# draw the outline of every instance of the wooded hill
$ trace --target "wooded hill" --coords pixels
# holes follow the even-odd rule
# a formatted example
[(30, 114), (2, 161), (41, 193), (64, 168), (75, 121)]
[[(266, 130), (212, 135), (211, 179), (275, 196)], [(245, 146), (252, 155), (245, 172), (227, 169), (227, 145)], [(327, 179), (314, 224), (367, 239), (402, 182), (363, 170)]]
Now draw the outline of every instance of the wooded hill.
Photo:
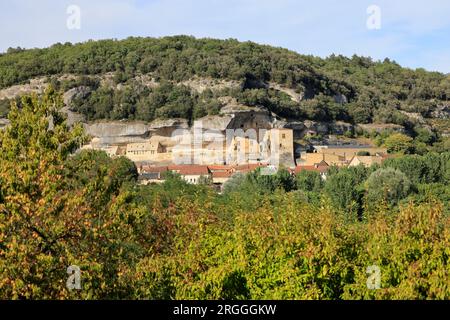
[[(128, 38), (120, 41), (114, 40), (90, 41), (78, 44), (56, 44), (48, 48), (25, 50), (18, 48), (9, 50), (0, 56), (0, 89), (26, 82), (30, 79), (45, 76), (58, 88), (65, 90), (79, 86), (86, 86), (90, 89), (88, 93), (73, 103), (73, 109), (85, 115), (88, 120), (101, 119), (133, 119), (150, 121), (156, 118), (183, 117), (191, 120), (210, 114), (217, 114), (223, 105), (219, 97), (232, 96), (242, 104), (263, 106), (283, 117), (294, 119), (308, 119), (320, 121), (342, 120), (353, 123), (396, 123), (412, 129), (417, 123), (411, 113), (424, 118), (426, 123), (433, 125), (438, 111), (447, 108), (450, 100), (450, 76), (441, 73), (407, 69), (388, 59), (381, 62), (365, 57), (354, 56), (350, 58), (333, 55), (325, 59), (304, 55), (285, 49), (234, 40), (196, 39), (187, 35), (161, 38)], [(201, 78), (237, 81), (241, 86), (217, 90), (206, 90), (200, 93), (178, 83), (194, 78)], [(123, 84), (120, 91), (102, 86), (96, 76), (113, 73), (115, 84)], [(148, 75), (161, 85), (154, 88), (143, 86), (134, 80), (141, 75)], [(273, 89), (273, 85), (292, 90), (301, 98), (296, 100), (282, 91)], [(78, 80), (58, 81), (56, 76), (65, 74), (79, 75)], [(7, 109), (8, 101), (1, 101), (0, 108)], [(438, 120), (441, 127), (447, 123), (445, 117)]]

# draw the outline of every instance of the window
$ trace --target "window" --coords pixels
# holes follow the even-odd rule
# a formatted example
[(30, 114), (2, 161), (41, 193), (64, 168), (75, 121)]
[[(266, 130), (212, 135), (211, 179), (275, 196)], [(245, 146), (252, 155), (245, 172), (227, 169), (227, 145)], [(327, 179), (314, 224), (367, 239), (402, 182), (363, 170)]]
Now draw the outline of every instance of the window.
[(282, 139), (285, 139), (286, 138), (286, 134), (282, 134)]

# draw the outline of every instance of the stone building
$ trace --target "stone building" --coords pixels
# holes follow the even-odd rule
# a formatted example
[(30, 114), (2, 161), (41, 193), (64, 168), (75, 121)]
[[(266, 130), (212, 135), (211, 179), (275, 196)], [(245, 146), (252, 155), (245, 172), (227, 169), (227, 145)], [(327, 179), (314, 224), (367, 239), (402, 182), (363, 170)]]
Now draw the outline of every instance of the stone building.
[(324, 146), (314, 146), (315, 152), (320, 153), (328, 154), (337, 155), (345, 157), (345, 159), (349, 161), (360, 152), (366, 152), (371, 155), (382, 154), (386, 154), (388, 149), (384, 148), (370, 146), (354, 145), (345, 145), (341, 146), (329, 145)]
[(294, 167), (294, 153), (293, 130), (285, 128), (276, 128), (268, 130), (263, 129), (259, 133), (249, 134), (247, 136), (237, 135), (233, 137), (233, 138), (227, 147), (227, 164), (243, 164), (260, 163), (269, 164), (277, 166), (281, 165), (289, 167)]
[(357, 166), (361, 164), (365, 166), (365, 167), (369, 167), (374, 164), (378, 164), (381, 165), (384, 159), (382, 156), (376, 155), (374, 156), (354, 156), (351, 161), (350, 160), (349, 166)]
[(328, 163), (324, 161), (319, 162), (313, 165), (299, 166), (298, 166), (294, 169), (291, 170), (292, 174), (298, 174), (302, 171), (314, 171), (319, 173), (322, 179), (322, 180), (326, 180), (329, 167)]
[(177, 173), (187, 182), (193, 184), (197, 184), (203, 179), (208, 180), (206, 179), (211, 179), (211, 173), (207, 166), (201, 165), (175, 165), (173, 166), (168, 166), (168, 169), (173, 172)]
[(157, 155), (166, 152), (165, 148), (161, 144), (160, 142), (154, 142), (148, 141), (150, 142), (138, 143), (131, 143), (127, 144), (126, 151), (126, 156), (131, 160), (136, 162), (139, 161), (147, 161), (157, 159)]
[(302, 166), (312, 166), (321, 162), (324, 161), (331, 166), (344, 166), (348, 163), (345, 157), (341, 155), (322, 153), (302, 153), (300, 159), (297, 159), (297, 165)]

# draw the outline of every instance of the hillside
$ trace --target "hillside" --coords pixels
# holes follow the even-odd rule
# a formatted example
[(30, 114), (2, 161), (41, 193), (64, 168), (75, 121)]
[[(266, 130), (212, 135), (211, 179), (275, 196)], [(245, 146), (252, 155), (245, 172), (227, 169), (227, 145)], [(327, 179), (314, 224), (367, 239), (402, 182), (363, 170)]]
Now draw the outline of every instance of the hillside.
[[(31, 50), (14, 49), (0, 56), (0, 200), (0, 299), (26, 300), (218, 300), (268, 301), (277, 300), (450, 300), (450, 137), (445, 135), (449, 128), (449, 77), (438, 73), (405, 69), (390, 61), (376, 62), (360, 57), (319, 59), (276, 48), (248, 43), (179, 37), (156, 39), (133, 38), (122, 41), (109, 40)], [(272, 130), (259, 139), (234, 135), (224, 144), (214, 139), (229, 128), (256, 129)], [(203, 160), (207, 150), (218, 156), (200, 165), (174, 163), (178, 155)], [(216, 130), (208, 136), (196, 133), (195, 119)], [(362, 149), (353, 143), (338, 146), (338, 142), (362, 141)], [(315, 146), (315, 152), (304, 152), (308, 144)], [(245, 155), (234, 162), (233, 154)], [(322, 144), (328, 138), (336, 143)]]
[(8, 112), (9, 100), (17, 93), (36, 89), (32, 84), (52, 83), (55, 87), (69, 93), (70, 107), (73, 111), (83, 114), (87, 120), (107, 119), (118, 120), (125, 119), (150, 121), (161, 118), (185, 118), (190, 122), (203, 116), (219, 114), (230, 100), (239, 105), (263, 107), (281, 117), (294, 120), (335, 121), (363, 124), (395, 124), (403, 126), (414, 135), (414, 128), (425, 127), (447, 134), (450, 99), (450, 76), (435, 72), (407, 69), (387, 59), (382, 62), (374, 62), (370, 58), (354, 56), (350, 58), (339, 56), (331, 56), (326, 59), (302, 55), (285, 49), (232, 40), (197, 39), (186, 36), (159, 38), (129, 38), (121, 41), (113, 40), (92, 41), (78, 44), (55, 44), (49, 48), (28, 50), (12, 49), (0, 56), (0, 117)]

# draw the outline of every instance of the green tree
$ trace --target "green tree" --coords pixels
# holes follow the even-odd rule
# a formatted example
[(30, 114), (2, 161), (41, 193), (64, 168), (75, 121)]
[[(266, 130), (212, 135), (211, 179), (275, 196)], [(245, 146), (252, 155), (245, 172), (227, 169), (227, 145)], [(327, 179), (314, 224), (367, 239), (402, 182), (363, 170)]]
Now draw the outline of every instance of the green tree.
[(289, 192), (296, 189), (297, 187), (295, 180), (295, 179), (288, 170), (284, 168), (281, 168), (277, 171), (276, 178), (278, 182), (278, 187), (282, 188), (284, 191)]
[(414, 140), (410, 137), (404, 134), (400, 133), (396, 133), (391, 135), (384, 141), (384, 145), (387, 149), (389, 153), (403, 153), (403, 154), (412, 152), (411, 151), (413, 146), (412, 141)]
[(418, 127), (420, 128), (415, 128), (416, 137), (415, 138), (416, 141), (424, 143), (428, 145), (431, 145), (435, 140), (436, 142), (436, 137), (435, 133), (428, 129)]
[(324, 181), (321, 177), (320, 173), (313, 171), (302, 170), (295, 175), (296, 184), (298, 190), (308, 191), (317, 193), (321, 191), (324, 185)]
[(377, 203), (383, 200), (392, 205), (398, 204), (398, 201), (408, 196), (412, 191), (412, 186), (411, 182), (403, 172), (390, 168), (380, 169), (372, 173), (367, 180), (365, 185), (366, 189), (366, 198), (369, 204)]
[(235, 173), (237, 174), (232, 175), (230, 179), (229, 179), (224, 183), (223, 188), (224, 193), (228, 193), (239, 190), (240, 186), (242, 186), (245, 181), (246, 178), (244, 174), (240, 173)]
[(367, 176), (367, 170), (363, 166), (353, 167), (339, 169), (336, 173), (331, 172), (327, 178), (324, 191), (329, 197), (336, 208), (343, 211), (348, 212), (352, 215), (361, 215), (363, 192), (362, 184), (365, 180)]
[[(152, 242), (151, 235), (154, 231), (154, 222), (142, 208), (132, 203), (133, 191), (121, 183), (134, 175), (133, 170), (121, 160), (111, 164), (103, 155), (92, 153), (78, 155), (73, 158), (72, 153), (86, 140), (81, 126), (77, 125), (70, 130), (65, 124), (64, 117), (59, 112), (63, 99), (50, 88), (42, 97), (23, 97), (20, 110), (14, 104), (9, 115), (10, 125), (0, 134), (0, 298), (7, 299), (27, 298), (32, 299), (99, 298), (127, 296), (129, 283), (122, 276), (127, 269), (132, 267), (144, 248), (149, 249)], [(67, 268), (71, 265), (79, 266), (82, 273), (82, 290), (70, 291), (66, 288)], [(99, 158), (103, 163), (96, 163)]]

